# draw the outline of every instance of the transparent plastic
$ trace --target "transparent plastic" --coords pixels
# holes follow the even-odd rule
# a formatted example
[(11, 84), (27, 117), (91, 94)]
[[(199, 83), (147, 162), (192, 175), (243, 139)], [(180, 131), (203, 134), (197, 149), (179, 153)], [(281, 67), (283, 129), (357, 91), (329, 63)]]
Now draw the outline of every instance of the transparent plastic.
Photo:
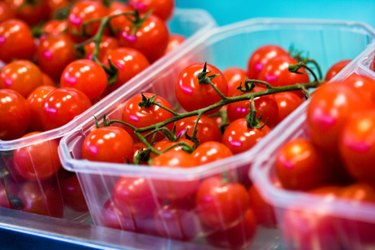
[[(41, 197), (43, 212), (39, 209), (30, 207), (27, 211), (40, 213), (53, 216), (61, 217), (63, 213), (65, 218), (76, 218), (84, 208), (79, 208), (72, 206), (65, 206), (66, 209), (59, 208), (63, 203), (67, 204), (66, 200), (66, 193), (63, 194), (63, 188), (60, 180), (68, 175), (61, 173), (55, 174), (45, 177), (38, 176), (30, 178), (26, 181), (15, 172), (15, 158), (24, 159), (29, 155), (29, 170), (36, 169), (36, 158), (40, 155), (39, 159), (46, 163), (53, 161), (47, 152), (57, 149), (58, 142), (61, 137), (74, 129), (98, 111), (115, 97), (137, 85), (144, 79), (150, 79), (152, 74), (173, 58), (178, 55), (178, 50), (171, 52), (158, 60), (142, 72), (115, 91), (111, 93), (84, 112), (65, 125), (58, 128), (33, 135), (13, 140), (3, 141), (0, 140), (0, 168), (1, 176), (8, 176), (4, 178), (0, 178), (0, 193), (4, 191), (5, 181), (9, 182), (12, 187), (10, 191), (12, 195), (17, 196), (20, 189), (30, 192), (25, 196), (30, 196), (32, 192), (37, 196)], [(183, 35), (187, 38), (180, 48), (182, 49), (203, 36), (216, 26), (215, 22), (208, 12), (198, 9), (176, 9), (172, 17), (168, 22), (170, 32)], [(30, 147), (43, 144), (48, 145), (35, 155), (32, 151)], [(19, 201), (15, 200), (14, 203), (5, 206), (15, 207)], [(49, 203), (54, 203), (47, 200), (54, 200), (58, 205), (46, 205)]]
[[(375, 206), (369, 203), (359, 204), (348, 200), (324, 198), (304, 192), (290, 191), (275, 186), (276, 177), (274, 168), (275, 154), (284, 144), (294, 138), (306, 137), (305, 129), (306, 109), (306, 103), (273, 130), (264, 141), (262, 154), (254, 164), (250, 172), (252, 180), (261, 188), (260, 193), (276, 209), (277, 219), (281, 228), (282, 240), (287, 249), (373, 249), (375, 245)], [(375, 44), (372, 44), (332, 80), (343, 80), (354, 73), (375, 79), (375, 73), (372, 67), (375, 54)]]
[[(237, 66), (245, 69), (248, 57), (259, 46), (267, 44), (277, 44), (287, 49), (291, 46), (307, 52), (320, 64), (324, 72), (337, 61), (344, 59), (353, 59), (361, 53), (374, 39), (374, 31), (365, 24), (353, 22), (289, 19), (253, 19), (216, 29), (203, 39), (198, 39), (181, 50), (179, 54), (138, 84), (108, 101), (95, 115), (100, 120), (105, 115), (111, 118), (117, 118), (121, 112), (120, 104), (127, 100), (134, 95), (143, 92), (153, 92), (167, 99), (173, 106), (177, 106), (177, 102), (174, 92), (174, 84), (180, 71), (192, 62), (208, 62), (223, 70), (231, 66)], [(247, 188), (251, 185), (248, 172), (254, 161), (262, 154), (263, 140), (251, 149), (243, 153), (222, 160), (188, 169), (151, 168), (146, 166), (136, 166), (129, 164), (114, 164), (88, 161), (81, 158), (81, 146), (84, 138), (93, 127), (94, 119), (89, 117), (70, 134), (64, 137), (60, 142), (59, 153), (65, 169), (77, 173), (87, 201), (94, 223), (100, 225), (108, 225), (103, 208), (111, 202), (111, 194), (115, 184), (122, 177), (136, 179), (145, 184), (151, 191), (154, 209), (159, 211), (165, 204), (157, 200), (163, 195), (158, 192), (156, 185), (161, 181), (169, 184), (175, 191), (195, 183), (200, 183), (213, 177), (225, 175)], [(161, 230), (159, 220), (152, 216), (138, 218), (134, 216), (123, 221), (124, 217), (118, 216), (116, 227), (127, 230), (158, 235), (168, 238), (180, 239), (192, 241), (205, 241), (209, 244), (218, 244), (222, 247), (230, 248), (234, 246), (223, 232), (205, 228), (200, 222), (199, 211), (194, 207), (183, 210), (181, 218), (189, 223), (174, 224), (166, 219), (161, 221)], [(256, 228), (255, 242), (273, 232), (275, 224), (261, 225)], [(250, 248), (255, 247), (251, 240), (246, 239), (241, 246)], [(246, 238), (248, 231), (243, 226), (237, 233)], [(218, 235), (222, 237), (220, 242), (215, 241)], [(187, 201), (189, 197), (182, 197)], [(273, 216), (271, 211), (268, 216)], [(159, 227), (154, 225), (159, 222)]]

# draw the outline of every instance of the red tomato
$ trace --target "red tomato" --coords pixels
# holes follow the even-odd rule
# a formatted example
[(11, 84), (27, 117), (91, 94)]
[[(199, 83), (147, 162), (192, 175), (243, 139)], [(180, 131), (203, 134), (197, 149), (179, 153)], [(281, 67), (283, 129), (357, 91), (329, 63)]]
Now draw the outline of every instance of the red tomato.
[(25, 133), (28, 128), (30, 124), (30, 111), (26, 101), (24, 97), (17, 92), (13, 90), (9, 89), (0, 89), (0, 140), (8, 140), (15, 139), (21, 137)]
[(25, 182), (21, 187), (17, 195), (22, 203), (22, 210), (27, 212), (34, 213), (42, 215), (47, 215), (55, 217), (63, 217), (64, 211), (64, 205), (63, 200), (59, 191), (56, 187), (52, 185), (47, 183), (33, 182)]
[(236, 225), (242, 220), (249, 208), (249, 197), (246, 188), (239, 183), (234, 182), (230, 182), (220, 177), (217, 176), (208, 178), (202, 181), (197, 192), (196, 197), (197, 211), (201, 222), (212, 230), (224, 230)]
[(346, 60), (342, 60), (337, 62), (330, 67), (327, 72), (325, 76), (325, 81), (329, 81), (330, 80), (335, 76), (347, 65), (352, 61), (348, 59)]
[(262, 225), (266, 227), (272, 228), (276, 228), (277, 224), (276, 217), (274, 209), (269, 203), (265, 201), (258, 191), (259, 189), (257, 186), (253, 185), (249, 188), (250, 205), (252, 210), (253, 210), (257, 223), (257, 224)]
[(247, 72), (241, 68), (237, 67), (229, 67), (223, 71), (224, 78), (226, 79), (228, 86), (228, 96), (233, 96), (237, 89), (240, 85), (242, 82), (242, 85), (245, 81), (247, 77)]
[(255, 236), (256, 232), (256, 217), (252, 210), (253, 209), (248, 209), (244, 215), (241, 221), (236, 225), (227, 229), (217, 231), (207, 235), (206, 238), (209, 243), (215, 246), (220, 247), (226, 249), (246, 249), (252, 242)]
[[(123, 121), (136, 127), (137, 128), (141, 128), (149, 126), (166, 120), (173, 117), (173, 114), (163, 109), (156, 105), (153, 105), (149, 107), (140, 107), (139, 105), (142, 101), (142, 95), (140, 94), (134, 96), (128, 100), (126, 102), (123, 108), (122, 115), (122, 119)], [(173, 109), (171, 105), (165, 99), (160, 96), (156, 96), (154, 101), (170, 109)], [(156, 95), (152, 93), (142, 93), (146, 98), (150, 98)], [(134, 133), (130, 132), (134, 139), (135, 137)], [(159, 135), (156, 137), (160, 140), (162, 137)], [(171, 126), (168, 127), (171, 129)]]
[(374, 185), (370, 185), (366, 183), (355, 183), (350, 185), (343, 188), (342, 189), (340, 193), (340, 198), (347, 199), (352, 203), (361, 204), (362, 202), (366, 202), (375, 203), (375, 187)]
[(206, 141), (208, 142), (201, 143), (194, 151), (192, 155), (198, 162), (199, 166), (200, 165), (212, 162), (229, 157), (233, 155), (229, 148), (223, 144), (219, 142), (213, 141)]
[[(31, 144), (31, 145), (19, 148), (14, 151), (13, 162), (15, 168), (19, 175), (28, 180), (35, 181), (41, 181), (49, 178), (55, 175), (61, 167), (60, 160), (58, 154), (58, 142), (54, 140), (48, 140), (40, 142)], [(39, 134), (39, 132), (34, 132), (26, 134), (23, 138), (33, 135)]]
[(48, 130), (56, 128), (61, 126), (69, 122), (76, 116), (80, 114), (92, 106), (89, 98), (82, 92), (76, 89), (72, 88), (62, 88), (62, 87), (54, 90), (49, 93), (46, 97), (43, 108), (42, 116), (43, 126), (44, 130)]
[(272, 59), (279, 56), (288, 55), (288, 52), (282, 48), (277, 45), (266, 45), (260, 47), (254, 51), (251, 55), (248, 60), (247, 69), (247, 74), (250, 79), (258, 79), (260, 73), (265, 66)]
[(59, 183), (60, 183), (61, 190), (65, 205), (76, 211), (81, 212), (87, 212), (88, 208), (81, 188), (80, 184), (76, 175), (73, 175), (67, 178), (60, 179)]
[(238, 154), (246, 151), (252, 148), (260, 140), (269, 133), (270, 129), (266, 124), (261, 128), (248, 128), (247, 122), (245, 118), (241, 118), (234, 121), (227, 126), (224, 133), (222, 138), (222, 142), (234, 153), (232, 154)]
[(221, 98), (215, 90), (208, 83), (202, 82), (198, 77), (206, 75), (207, 77), (211, 76), (216, 75), (211, 81), (216, 88), (221, 91), (222, 95), (227, 95), (228, 87), (227, 83), (223, 75), (218, 68), (212, 65), (208, 64), (207, 65), (206, 73), (202, 71), (204, 71), (204, 63), (196, 63), (187, 67), (180, 72), (178, 78), (175, 90), (175, 92), (177, 99), (183, 108), (188, 111), (191, 111), (205, 107), (215, 103), (221, 100)]
[(66, 67), (62, 73), (61, 77), (60, 82), (61, 87), (72, 88), (77, 89), (81, 91), (94, 103), (104, 92), (108, 84), (107, 75), (103, 68), (97, 63), (87, 59), (81, 59), (72, 62)]
[[(264, 95), (266, 96), (255, 97), (254, 100), (255, 109), (257, 118), (262, 120), (268, 127), (272, 128), (276, 126), (278, 122), (279, 110), (277, 103), (273, 95)], [(251, 109), (251, 100), (246, 100), (232, 103), (227, 105), (227, 113), (229, 121), (234, 121), (241, 118), (245, 118), (250, 113)], [(236, 90), (232, 96), (238, 96), (246, 94), (240, 90)], [(264, 89), (256, 87), (252, 92), (256, 92), (263, 91)]]
[(375, 133), (374, 129), (375, 123), (375, 111), (371, 110), (363, 111), (356, 109), (356, 114), (354, 114), (346, 120), (338, 139), (340, 154), (345, 164), (346, 168), (353, 178), (359, 181), (369, 182), (375, 184), (375, 170), (372, 163), (375, 161)]
[(97, 161), (119, 163), (124, 163), (131, 162), (133, 157), (133, 140), (127, 131), (119, 127), (111, 126), (92, 129), (89, 133), (85, 138), (82, 145), (82, 158), (87, 159), (93, 161)]
[(7, 88), (15, 90), (26, 98), (33, 90), (39, 86), (41, 86), (43, 82), (42, 73), (39, 68), (35, 64), (30, 61), (22, 60), (17, 60), (5, 65), (0, 72), (0, 88)]
[(34, 0), (30, 2), (31, 1), (25, 0), (19, 0), (15, 1), (9, 0), (5, 0), (12, 4), (12, 8), (15, 9), (17, 18), (18, 18), (26, 22), (30, 25), (35, 25), (47, 19), (48, 17), (48, 7), (45, 0)]
[[(97, 56), (98, 60), (103, 62), (108, 51), (113, 49), (117, 49), (118, 47), (118, 42), (115, 38), (108, 36), (103, 35), (103, 36), (99, 44), (99, 51)], [(93, 55), (96, 45), (96, 43), (94, 42), (90, 42), (84, 46), (85, 54), (84, 58), (89, 59), (93, 59)]]
[[(152, 182), (156, 194), (159, 198), (169, 200), (175, 200), (190, 196), (196, 192), (199, 184), (199, 180), (181, 180), (157, 179), (153, 179)], [(156, 168), (191, 168), (197, 166), (198, 164), (197, 160), (187, 153), (181, 150), (179, 151), (168, 151), (154, 158), (150, 163), (151, 167)]]
[[(203, 114), (198, 121), (196, 137), (198, 139), (199, 143), (203, 143), (209, 141), (221, 141), (221, 133), (219, 128), (217, 124), (214, 119), (209, 117)], [(183, 118), (176, 122), (175, 127), (176, 125), (176, 135), (179, 136), (186, 134), (191, 137), (193, 132), (194, 126), (197, 120), (197, 116), (193, 116), (191, 117)]]
[(6, 185), (4, 180), (3, 178), (0, 182), (0, 207), (11, 208), (17, 208), (18, 204), (20, 206), (22, 205), (20, 199), (16, 197), (18, 192), (19, 186), (12, 180), (8, 177), (4, 177), (8, 179), (7, 180)]
[(45, 86), (51, 86), (55, 87), (56, 85), (54, 81), (46, 74), (42, 72), (42, 85)]
[(341, 84), (347, 85), (352, 88), (353, 88), (353, 91), (362, 96), (362, 98), (366, 99), (371, 102), (375, 102), (375, 80), (371, 78), (366, 76), (358, 75), (357, 73), (353, 73), (346, 79)]
[(0, 22), (2, 22), (10, 19), (15, 18), (15, 13), (14, 9), (12, 9), (11, 5), (7, 2), (0, 2)]
[[(178, 144), (179, 143), (184, 143), (193, 148), (194, 144), (191, 140), (181, 138), (176, 141), (173, 142), (168, 140), (169, 139), (164, 139), (156, 143), (153, 146), (156, 150), (161, 151), (161, 152), (166, 150), (174, 145)], [(176, 151), (180, 151), (184, 149), (182, 148), (184, 147), (176, 145), (178, 146), (175, 146), (171, 149), (170, 150)], [(150, 159), (151, 159), (157, 156), (156, 154), (152, 153), (150, 155)]]
[(67, 22), (66, 20), (62, 20), (50, 19), (52, 20), (48, 20), (43, 26), (42, 31), (42, 36), (51, 35), (51, 34), (54, 35), (61, 34), (67, 31)]
[(133, 8), (141, 12), (141, 13), (145, 13), (149, 11), (152, 11), (152, 15), (153, 14), (159, 17), (165, 21), (167, 21), (172, 15), (173, 11), (175, 7), (175, 1), (173, 0), (130, 0), (129, 3)]
[(170, 34), (167, 47), (165, 51), (165, 54), (169, 53), (173, 51), (181, 45), (186, 39), (186, 37), (182, 35), (176, 34)]
[(309, 139), (297, 138), (288, 142), (277, 152), (275, 166), (276, 173), (283, 187), (287, 189), (298, 190), (307, 190), (319, 187), (320, 185), (328, 183), (331, 179), (332, 169), (324, 160), (324, 156)]
[(31, 30), (29, 26), (24, 22), (20, 20), (15, 19), (11, 19), (0, 23), (0, 60), (7, 63), (15, 59), (31, 59), (34, 53), (35, 46)]
[[(373, 104), (356, 93), (354, 89), (340, 82), (332, 82), (318, 88), (313, 94), (307, 107), (306, 124), (307, 131), (312, 141), (326, 152), (330, 152), (335, 154), (338, 153), (339, 140), (339, 136), (345, 123), (350, 115), (355, 113), (359, 110), (364, 110), (373, 108)], [(322, 131), (324, 131), (324, 136), (322, 136)]]
[(282, 92), (274, 94), (274, 97), (277, 103), (278, 107), (278, 119), (277, 124), (287, 117), (290, 114), (298, 107), (304, 102), (304, 98), (303, 98), (295, 93), (291, 92)]
[[(134, 9), (127, 3), (115, 1), (112, 1), (112, 2), (109, 9), (109, 16), (118, 15), (122, 13), (130, 13), (134, 12)], [(120, 32), (123, 27), (127, 25), (130, 25), (130, 22), (125, 15), (121, 15), (123, 16), (118, 16), (111, 19), (110, 22), (111, 28), (116, 35)]]
[(131, 214), (125, 214), (118, 209), (115, 205), (113, 201), (109, 199), (105, 203), (101, 211), (100, 218), (100, 224), (105, 226), (108, 227), (125, 230), (132, 231), (136, 231), (136, 226)]
[(42, 71), (49, 75), (52, 79), (58, 82), (60, 79), (61, 74), (66, 66), (70, 63), (75, 60), (76, 56), (75, 47), (74, 43), (68, 35), (64, 34), (52, 34), (41, 38), (40, 43), (37, 49), (37, 58), (38, 64)]
[(121, 46), (133, 48), (138, 50), (147, 57), (148, 61), (151, 63), (155, 61), (160, 58), (164, 54), (168, 44), (169, 37), (169, 33), (168, 28), (163, 20), (158, 17), (154, 15), (150, 15), (142, 22), (136, 19), (130, 24), (123, 27), (121, 31), (118, 35), (119, 42)]

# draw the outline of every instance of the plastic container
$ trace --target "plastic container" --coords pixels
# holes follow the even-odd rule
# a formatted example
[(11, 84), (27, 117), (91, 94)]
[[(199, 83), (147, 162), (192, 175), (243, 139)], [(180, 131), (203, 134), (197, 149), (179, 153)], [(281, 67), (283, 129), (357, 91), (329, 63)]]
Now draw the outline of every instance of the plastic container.
[[(137, 207), (142, 211), (154, 209), (156, 215), (166, 204), (158, 199), (163, 196), (158, 186), (161, 183), (167, 183), (174, 192), (181, 192), (191, 185), (195, 185), (224, 174), (248, 188), (252, 184), (247, 174), (254, 160), (260, 155), (263, 141), (248, 151), (226, 159), (189, 169), (152, 168), (145, 166), (136, 166), (129, 164), (115, 164), (94, 162), (81, 159), (81, 147), (83, 139), (93, 125), (93, 118), (89, 118), (78, 126), (75, 131), (63, 138), (60, 142), (59, 152), (65, 169), (77, 173), (89, 207), (91, 215), (95, 224), (115, 227), (136, 232), (153, 234), (181, 240), (203, 241), (226, 248), (234, 248), (232, 240), (234, 234), (240, 237), (238, 241), (244, 240), (241, 246), (255, 247), (247, 237), (252, 234), (246, 226), (228, 231), (213, 230), (203, 226), (199, 214), (203, 211), (198, 211), (194, 205), (188, 208), (185, 207), (169, 217), (161, 220), (153, 214), (141, 215), (137, 214), (132, 204), (137, 204), (129, 199), (130, 212), (123, 209), (128, 215), (115, 215), (109, 224), (107, 214), (103, 211), (108, 211), (112, 190), (119, 179), (123, 177), (133, 180), (139, 184), (145, 184), (148, 196)], [(100, 120), (105, 114), (109, 117), (115, 117), (121, 108), (119, 105), (132, 96), (141, 92), (151, 92), (161, 95), (174, 105), (178, 103), (174, 95), (174, 83), (180, 70), (192, 62), (201, 61), (206, 61), (222, 69), (232, 66), (237, 66), (245, 68), (249, 55), (259, 46), (267, 44), (277, 44), (287, 48), (293, 44), (296, 48), (306, 51), (320, 63), (324, 71), (334, 63), (342, 59), (353, 58), (360, 54), (373, 39), (374, 35), (372, 29), (362, 23), (350, 22), (310, 20), (262, 19), (254, 19), (220, 28), (213, 31), (206, 37), (199, 39), (187, 46), (174, 58), (136, 86), (121, 94), (106, 103), (95, 115)], [(255, 242), (260, 238), (266, 238), (270, 229), (260, 226), (256, 230)], [(268, 226), (273, 226), (272, 218), (268, 218)], [(184, 204), (188, 202), (188, 197), (179, 197), (184, 199)]]
[[(62, 167), (58, 174), (54, 174), (31, 176), (27, 179), (20, 177), (14, 169), (15, 163), (18, 159), (18, 166), (25, 165), (30, 171), (36, 168), (36, 164), (46, 164), (45, 169), (49, 169), (60, 168), (58, 160), (48, 156), (48, 152), (57, 151), (58, 141), (62, 136), (75, 129), (77, 126), (97, 112), (115, 96), (125, 91), (133, 86), (137, 86), (141, 79), (149, 79), (152, 72), (156, 71), (178, 54), (178, 51), (170, 53), (159, 60), (121, 87), (100, 101), (65, 125), (58, 128), (24, 138), (6, 141), (0, 141), (0, 165), (1, 175), (8, 176), (4, 178), (0, 178), (0, 192), (1, 196), (5, 194), (5, 182), (9, 183), (9, 191), (15, 198), (13, 204), (4, 204), (0, 203), (0, 206), (11, 207), (21, 206), (26, 211), (59, 217), (75, 218), (80, 212), (87, 211), (84, 204), (74, 204), (75, 200), (74, 195), (70, 193), (69, 188), (79, 188), (73, 184), (74, 180), (65, 181), (68, 176), (62, 171)], [(176, 9), (173, 16), (168, 24), (170, 32), (183, 35), (188, 39), (181, 45), (181, 49), (203, 36), (215, 26), (215, 22), (207, 12), (197, 9)], [(31, 146), (39, 147), (38, 151), (30, 149)], [(39, 201), (35, 199), (32, 202), (30, 197), (38, 197)], [(63, 204), (67, 205), (65, 211)], [(50, 162), (55, 162), (49, 166)]]
[[(360, 204), (341, 199), (331, 199), (328, 197), (322, 197), (304, 192), (286, 190), (276, 186), (277, 181), (274, 166), (276, 152), (287, 142), (294, 138), (305, 137), (305, 123), (307, 102), (294, 113), (290, 116), (264, 140), (262, 156), (257, 159), (250, 173), (253, 180), (257, 185), (263, 187), (260, 191), (263, 197), (275, 208), (278, 220), (281, 230), (282, 240), (287, 249), (328, 249), (332, 250), (339, 249), (374, 249), (375, 245), (375, 206), (370, 204)], [(375, 44), (372, 44), (355, 60), (350, 63), (346, 68), (335, 77), (336, 80), (343, 80), (353, 73), (366, 76), (375, 79), (375, 73), (372, 68), (372, 64), (375, 56)]]

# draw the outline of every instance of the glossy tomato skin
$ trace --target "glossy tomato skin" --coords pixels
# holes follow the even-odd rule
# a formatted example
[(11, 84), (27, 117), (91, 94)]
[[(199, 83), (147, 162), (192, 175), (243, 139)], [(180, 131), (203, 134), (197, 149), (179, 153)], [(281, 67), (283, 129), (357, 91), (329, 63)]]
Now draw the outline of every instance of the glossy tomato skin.
[(53, 19), (49, 20), (43, 25), (42, 30), (42, 37), (49, 35), (57, 35), (66, 32), (67, 28), (67, 21), (65, 20), (58, 20)]
[(133, 156), (133, 140), (127, 131), (122, 128), (113, 126), (107, 126), (93, 129), (85, 138), (82, 145), (82, 158), (87, 159), (93, 161), (97, 161), (119, 163), (126, 163), (131, 161)]
[[(354, 89), (339, 82), (332, 82), (329, 84), (323, 85), (315, 91), (307, 107), (306, 120), (306, 126), (307, 132), (314, 143), (325, 151), (335, 154), (338, 154), (339, 136), (345, 123), (350, 115), (355, 113), (359, 110), (365, 110), (373, 108), (374, 104), (357, 94)], [(324, 131), (324, 136), (322, 136), (322, 131)]]
[(248, 128), (247, 122), (245, 118), (241, 118), (231, 122), (225, 130), (222, 138), (222, 142), (234, 153), (232, 154), (238, 154), (246, 151), (252, 148), (260, 140), (270, 132), (270, 128), (266, 125), (261, 128)]
[[(172, 150), (175, 151), (179, 151), (183, 150), (183, 147), (179, 145), (177, 145), (175, 144), (183, 143), (190, 147), (192, 150), (194, 147), (194, 143), (190, 140), (183, 138), (179, 138), (178, 140), (174, 141), (173, 142), (165, 138), (165, 139), (162, 140), (155, 143), (153, 146), (155, 149), (161, 152)], [(158, 155), (152, 152), (150, 154), (150, 159), (152, 159)], [(143, 146), (145, 147), (144, 143)], [(170, 148), (169, 149), (169, 150), (166, 149)]]
[(24, 22), (20, 20), (16, 19), (10, 19), (0, 23), (0, 60), (6, 63), (10, 62), (15, 59), (24, 59), (31, 60), (35, 50), (35, 46), (30, 27)]
[(181, 45), (186, 39), (186, 37), (182, 35), (178, 34), (170, 34), (167, 47), (165, 53), (166, 54), (167, 54), (173, 51)]
[(361, 97), (371, 102), (375, 102), (375, 80), (369, 77), (355, 73), (352, 73), (345, 81), (341, 83), (351, 88), (353, 88), (353, 91), (360, 95), (361, 95)]
[(65, 178), (63, 178), (59, 179), (61, 190), (62, 195), (65, 205), (76, 211), (81, 212), (87, 212), (88, 208), (81, 188), (77, 175), (72, 175), (72, 176)]
[(228, 86), (228, 96), (233, 96), (233, 95), (242, 82), (243, 85), (247, 77), (247, 72), (243, 69), (239, 67), (229, 67), (223, 71), (224, 78), (226, 79)]
[[(199, 180), (181, 180), (183, 181), (164, 179), (154, 179), (151, 181), (154, 188), (156, 194), (159, 198), (168, 200), (172, 201), (184, 198), (189, 196), (193, 194), (198, 190)], [(150, 164), (152, 168), (182, 168), (186, 169), (198, 166), (197, 160), (192, 156), (184, 151), (174, 151), (170, 150), (152, 159)]]
[(152, 10), (152, 14), (153, 14), (161, 18), (162, 20), (167, 21), (171, 17), (175, 7), (175, 4), (173, 0), (130, 0), (129, 3), (133, 8), (141, 12), (141, 13), (145, 13)]
[(60, 87), (50, 92), (47, 96), (43, 106), (42, 118), (44, 130), (48, 130), (56, 128), (61, 126), (69, 122), (76, 116), (80, 114), (86, 110), (91, 107), (91, 102), (89, 98), (82, 92), (76, 89), (72, 88), (64, 88)]
[(104, 92), (108, 84), (107, 75), (103, 68), (95, 62), (87, 59), (82, 59), (74, 61), (67, 66), (62, 73), (61, 77), (60, 82), (61, 87), (71, 88), (75, 88), (81, 91), (94, 103)]
[[(28, 180), (35, 181), (40, 181), (45, 180), (55, 175), (61, 167), (60, 160), (58, 154), (58, 142), (54, 140), (47, 140), (38, 143), (34, 143), (31, 145), (19, 148), (14, 151), (13, 161), (14, 167), (17, 171), (19, 175)], [(22, 137), (24, 138), (33, 135), (39, 134), (39, 132), (32, 132)]]
[(0, 72), (0, 88), (7, 88), (12, 89), (16, 91), (21, 94), (26, 99), (30, 93), (37, 87), (42, 85), (42, 73), (37, 65), (36, 65), (30, 61), (24, 60), (17, 60), (5, 65)]
[(375, 159), (375, 135), (374, 131), (375, 121), (375, 112), (372, 110), (362, 112), (357, 110), (356, 113), (346, 120), (345, 124), (343, 127), (342, 132), (339, 138), (339, 147), (341, 158), (342, 158), (349, 173), (357, 180), (375, 184), (375, 171), (373, 167), (373, 163)]
[[(99, 44), (99, 52), (97, 56), (98, 60), (103, 62), (108, 51), (113, 49), (117, 49), (119, 45), (117, 39), (114, 38), (109, 36), (103, 35), (103, 36)], [(95, 42), (90, 42), (84, 46), (84, 49), (85, 53), (84, 58), (92, 60), (96, 45)]]
[(283, 120), (296, 109), (303, 103), (305, 99), (293, 92), (280, 92), (273, 95), (278, 106), (278, 116), (277, 123), (281, 122)]
[(15, 91), (10, 89), (0, 89), (0, 140), (8, 140), (15, 139), (21, 137), (25, 133), (28, 128), (30, 124), (30, 112), (29, 108), (25, 99), (22, 95)]
[[(112, 2), (109, 8), (109, 16), (115, 15), (123, 13), (130, 13), (134, 12), (134, 8), (129, 5), (129, 4), (124, 2), (112, 1)], [(111, 27), (115, 35), (116, 35), (121, 31), (124, 26), (129, 25), (130, 25), (130, 21), (128, 20), (126, 16), (122, 15), (111, 19), (110, 22)]]
[[(221, 100), (221, 98), (213, 88), (209, 84), (205, 83), (199, 83), (198, 76), (204, 69), (204, 63), (194, 63), (182, 70), (179, 74), (177, 82), (175, 89), (175, 92), (177, 99), (181, 105), (186, 111), (190, 111), (202, 108), (208, 106), (217, 102)], [(217, 68), (211, 64), (207, 64), (207, 69), (208, 73), (207, 76), (218, 75), (211, 80), (218, 90), (219, 90), (224, 94), (222, 95), (227, 95), (228, 87), (227, 83), (221, 71)]]
[(332, 65), (328, 70), (325, 76), (325, 81), (329, 81), (341, 71), (344, 67), (348, 65), (351, 61), (350, 59), (345, 59), (347, 60), (341, 60)]
[(229, 148), (222, 143), (215, 141), (209, 141), (202, 143), (196, 148), (192, 154), (192, 156), (198, 160), (199, 165), (200, 165), (212, 162), (229, 157), (233, 155)]
[(164, 54), (168, 44), (169, 36), (169, 32), (165, 22), (155, 15), (151, 15), (146, 18), (142, 25), (137, 28), (135, 33), (133, 33), (134, 24), (132, 23), (122, 28), (117, 37), (121, 46), (128, 47), (136, 49), (145, 55), (150, 63), (152, 63), (158, 59)]
[(258, 79), (260, 73), (267, 63), (272, 59), (279, 56), (288, 55), (287, 51), (281, 47), (277, 45), (264, 45), (255, 50), (251, 55), (248, 60), (247, 69), (247, 74), (250, 79)]
[(196, 201), (197, 211), (201, 222), (206, 226), (212, 230), (225, 230), (239, 223), (243, 218), (250, 205), (249, 202), (249, 197), (246, 188), (239, 183), (225, 181), (222, 177), (217, 176), (206, 179), (202, 181), (196, 195)]

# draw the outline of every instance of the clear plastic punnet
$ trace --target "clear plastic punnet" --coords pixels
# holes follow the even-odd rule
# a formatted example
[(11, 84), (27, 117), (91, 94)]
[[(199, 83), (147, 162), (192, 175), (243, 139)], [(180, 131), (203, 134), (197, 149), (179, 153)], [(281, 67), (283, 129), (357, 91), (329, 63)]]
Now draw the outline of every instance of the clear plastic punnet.
[[(373, 249), (375, 245), (375, 206), (370, 202), (356, 202), (355, 198), (342, 198), (338, 192), (338, 197), (327, 195), (320, 195), (305, 191), (294, 191), (281, 188), (275, 169), (276, 156), (282, 146), (296, 138), (308, 138), (306, 127), (306, 112), (308, 103), (305, 103), (295, 112), (282, 122), (264, 141), (262, 153), (257, 159), (250, 172), (250, 176), (256, 185), (261, 187), (260, 193), (275, 209), (280, 230), (282, 244), (288, 249)], [(372, 44), (335, 77), (332, 81), (339, 81), (344, 80), (354, 74), (364, 76), (375, 79), (375, 74), (373, 66), (375, 51), (375, 45)], [(355, 197), (360, 201), (366, 194), (359, 190)], [(335, 190), (338, 184), (333, 184), (326, 190)], [(337, 187), (344, 189), (351, 185), (351, 183)], [(326, 136), (322, 129), (321, 135)]]
[[(176, 9), (168, 24), (170, 33), (183, 35), (186, 39), (180, 48), (165, 55), (129, 81), (96, 103), (88, 109), (63, 126), (54, 129), (13, 140), (0, 140), (0, 188), (1, 198), (7, 191), (11, 201), (2, 200), (0, 206), (15, 208), (30, 212), (57, 217), (74, 218), (79, 218), (79, 214), (83, 212), (87, 212), (87, 207), (84, 202), (74, 204), (77, 197), (72, 197), (77, 190), (71, 193), (72, 189), (79, 189), (78, 180), (72, 175), (62, 169), (57, 153), (58, 141), (64, 135), (75, 129), (90, 117), (101, 110), (110, 101), (128, 90), (133, 88), (146, 79), (152, 78), (153, 73), (158, 70), (164, 68), (164, 64), (178, 55), (180, 50), (184, 50), (185, 46), (189, 47), (190, 43), (195, 42), (216, 26), (216, 24), (210, 14), (203, 10), (197, 9)], [(43, 172), (52, 172), (42, 175), (36, 173), (37, 165), (43, 165)], [(28, 176), (22, 176), (18, 175), (19, 169), (24, 169), (31, 174)]]
[[(113, 227), (123, 230), (155, 235), (173, 239), (204, 243), (209, 245), (229, 248), (240, 247), (257, 248), (259, 242), (264, 242), (268, 235), (274, 235), (278, 228), (271, 208), (260, 212), (255, 232), (248, 217), (244, 215), (244, 221), (229, 228), (214, 230), (206, 223), (201, 209), (197, 209), (195, 193), (182, 197), (182, 209), (170, 210), (166, 212), (165, 207), (171, 204), (163, 198), (165, 193), (160, 192), (160, 185), (164, 183), (171, 192), (184, 192), (194, 185), (199, 185), (212, 179), (225, 176), (246, 188), (251, 189), (251, 182), (248, 173), (255, 160), (263, 154), (264, 138), (248, 151), (214, 162), (188, 169), (176, 168), (157, 168), (141, 165), (107, 163), (84, 160), (81, 155), (81, 149), (84, 138), (94, 126), (94, 117), (89, 117), (83, 121), (68, 135), (63, 137), (60, 143), (59, 152), (64, 168), (77, 174), (83, 190), (94, 224)], [(271, 44), (279, 45), (287, 49), (293, 47), (306, 52), (319, 63), (324, 72), (337, 61), (356, 58), (374, 39), (373, 30), (365, 24), (353, 22), (295, 19), (254, 19), (215, 29), (207, 36), (188, 45), (166, 64), (156, 70), (146, 79), (140, 79), (139, 84), (110, 99), (94, 115), (100, 121), (105, 115), (108, 119), (118, 118), (122, 111), (121, 104), (137, 94), (144, 92), (152, 92), (165, 98), (175, 107), (179, 106), (175, 94), (175, 82), (181, 70), (194, 62), (206, 62), (214, 65), (223, 70), (232, 66), (246, 68), (248, 58), (253, 51), (262, 45)], [(117, 211), (111, 198), (114, 188), (121, 181), (132, 181), (134, 189), (138, 184), (148, 189), (148, 197), (144, 196), (143, 203), (124, 199), (128, 209)], [(170, 214), (167, 216), (160, 216), (163, 211)], [(137, 211), (150, 212), (141, 215)], [(218, 217), (225, 216), (219, 211)]]

